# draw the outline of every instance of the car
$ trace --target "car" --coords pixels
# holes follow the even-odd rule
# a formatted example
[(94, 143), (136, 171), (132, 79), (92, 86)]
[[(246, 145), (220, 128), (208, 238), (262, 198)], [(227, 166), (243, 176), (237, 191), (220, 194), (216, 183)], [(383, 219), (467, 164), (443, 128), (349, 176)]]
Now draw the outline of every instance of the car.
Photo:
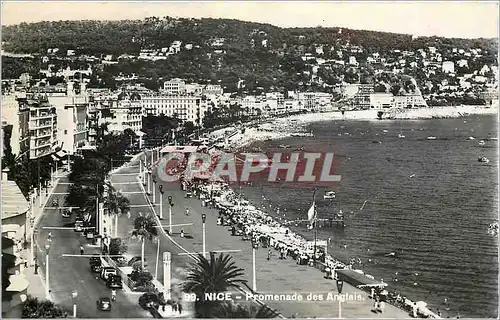
[(106, 282), (107, 287), (111, 289), (121, 289), (123, 288), (122, 281), (122, 277), (118, 275), (109, 275), (109, 276)]
[(191, 191), (186, 191), (185, 196), (185, 198), (191, 198), (193, 195)]
[(106, 280), (107, 280), (110, 275), (117, 275), (117, 270), (115, 268), (111, 267), (103, 267), (101, 270), (101, 279)]
[(104, 311), (110, 311), (111, 309), (111, 302), (110, 298), (106, 297), (102, 297), (96, 301), (97, 307), (99, 310)]
[(61, 214), (63, 218), (67, 218), (71, 217), (72, 212), (70, 211), (72, 210), (64, 209)]
[(89, 262), (90, 265), (97, 264), (95, 263), (101, 264), (101, 259), (99, 255), (92, 255), (94, 256), (90, 257)]
[(83, 231), (83, 221), (81, 220), (76, 220), (75, 223), (74, 231), (76, 232), (80, 232)]

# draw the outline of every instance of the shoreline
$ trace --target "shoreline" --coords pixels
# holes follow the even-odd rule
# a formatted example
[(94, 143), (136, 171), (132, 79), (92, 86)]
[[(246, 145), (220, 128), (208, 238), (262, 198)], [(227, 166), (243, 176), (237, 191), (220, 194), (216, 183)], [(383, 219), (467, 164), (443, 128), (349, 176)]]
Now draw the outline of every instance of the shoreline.
[[(212, 131), (206, 135), (211, 139), (226, 139), (225, 148), (235, 152), (247, 147), (256, 142), (264, 141), (277, 140), (294, 136), (312, 136), (311, 132), (307, 132), (307, 126), (312, 123), (318, 122), (339, 120), (344, 121), (354, 120), (355, 121), (387, 121), (402, 120), (413, 121), (437, 119), (458, 118), (474, 115), (494, 115), (500, 113), (497, 105), (487, 108), (483, 106), (468, 106), (438, 107), (414, 109), (403, 110), (402, 112), (391, 114), (394, 118), (389, 119), (384, 116), (382, 120), (377, 118), (377, 110), (345, 111), (344, 115), (339, 111), (335, 111), (320, 113), (312, 113), (292, 115), (281, 118), (267, 119), (260, 123), (254, 122), (246, 123)], [(229, 135), (230, 137), (224, 138)]]

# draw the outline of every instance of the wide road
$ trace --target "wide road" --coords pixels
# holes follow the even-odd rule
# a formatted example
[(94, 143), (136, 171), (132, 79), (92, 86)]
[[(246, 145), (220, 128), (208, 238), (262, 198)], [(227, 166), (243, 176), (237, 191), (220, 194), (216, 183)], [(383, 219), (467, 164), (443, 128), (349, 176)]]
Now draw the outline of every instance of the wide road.
[(85, 254), (98, 253), (99, 248), (91, 247), (91, 241), (86, 239), (82, 234), (71, 229), (51, 229), (55, 228), (63, 228), (75, 220), (71, 218), (63, 218), (57, 209), (51, 208), (53, 198), (63, 199), (69, 187), (67, 178), (61, 178), (49, 200), (37, 227), (38, 231), (35, 238), (37, 256), (37, 260), (40, 266), (39, 272), (45, 277), (46, 258), (45, 251), (49, 230), (52, 234), (49, 253), (49, 287), (54, 302), (60, 305), (72, 315), (73, 303), (71, 294), (74, 289), (78, 292), (77, 303), (77, 318), (137, 318), (152, 317), (150, 313), (142, 309), (138, 304), (138, 295), (127, 294), (119, 290), (117, 294), (117, 300), (113, 302), (111, 311), (99, 311), (96, 306), (96, 300), (101, 297), (110, 297), (110, 291), (102, 280), (95, 278), (97, 274), (91, 272), (89, 265), (89, 259), (84, 257), (64, 257), (65, 254), (80, 255), (79, 248), (82, 243), (85, 248)]
[[(258, 249), (256, 255), (257, 277), (257, 293), (301, 293), (306, 301), (300, 302), (290, 301), (269, 301), (265, 303), (276, 309), (286, 317), (339, 317), (339, 308), (343, 318), (407, 318), (408, 313), (387, 304), (384, 314), (371, 312), (373, 302), (366, 293), (348, 284), (344, 284), (343, 292), (359, 299), (343, 302), (340, 308), (338, 302), (324, 301), (307, 301), (309, 293), (318, 294), (337, 293), (335, 281), (323, 279), (323, 274), (313, 267), (298, 266), (294, 259), (278, 260), (278, 254), (274, 249), (272, 259), (267, 261), (267, 249)], [(187, 267), (192, 261), (187, 255), (178, 255), (187, 252), (202, 252), (202, 225), (201, 214), (206, 213), (206, 251), (228, 250), (238, 266), (244, 269), (249, 286), (252, 287), (252, 251), (250, 241), (243, 241), (241, 237), (232, 237), (228, 227), (217, 226), (216, 222), (218, 215), (217, 210), (203, 207), (198, 199), (186, 198), (183, 191), (177, 186), (166, 189), (163, 196), (163, 227), (168, 231), (168, 195), (173, 197), (172, 224), (194, 224), (190, 226), (173, 227), (172, 239), (178, 244), (174, 244), (164, 236), (160, 236), (160, 260), (163, 251), (172, 252), (172, 278), (177, 282), (182, 281)], [(121, 189), (127, 196), (132, 204), (131, 217), (122, 216), (119, 220), (119, 237), (126, 237), (132, 226), (132, 221), (140, 212), (144, 214), (151, 211), (147, 206), (146, 196), (140, 193), (142, 189), (137, 180), (139, 166), (137, 160), (111, 177), (116, 189)], [(148, 241), (145, 245), (145, 254), (151, 273), (155, 274), (155, 267), (157, 244)], [(140, 245), (131, 241), (129, 247), (129, 254), (140, 255)], [(160, 262), (157, 278), (162, 282), (163, 271)], [(157, 188), (155, 203), (159, 203), (159, 192)], [(180, 229), (185, 231), (186, 237), (180, 238)], [(185, 213), (186, 208), (190, 209), (189, 217)], [(149, 152), (146, 158), (150, 164)], [(159, 204), (155, 211), (159, 214)]]

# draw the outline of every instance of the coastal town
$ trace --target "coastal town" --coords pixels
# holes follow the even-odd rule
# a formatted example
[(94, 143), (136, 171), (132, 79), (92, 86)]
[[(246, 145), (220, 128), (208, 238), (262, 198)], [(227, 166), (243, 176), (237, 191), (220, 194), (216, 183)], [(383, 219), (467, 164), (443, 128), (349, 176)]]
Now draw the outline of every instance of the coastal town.
[[(253, 144), (288, 138), (314, 138), (310, 122), (360, 120), (369, 122), (463, 117), (498, 114), (498, 51), (486, 41), (398, 35), (401, 45), (374, 45), (364, 39), (363, 31), (331, 27), (328, 38), (298, 29), (279, 37), (271, 25), (212, 19), (204, 20), (152, 16), (134, 24), (143, 28), (122, 46), (83, 38), (91, 43), (39, 38), (30, 28), (46, 28), (46, 34), (57, 35), (58, 24), (69, 26), (68, 34), (81, 27), (74, 21), (61, 21), (3, 27), (2, 52), (2, 260), (3, 269), (2, 314), (5, 318), (100, 318), (106, 310), (114, 318), (167, 318), (174, 317), (229, 318), (325, 317), (340, 318), (428, 318), (461, 317), (458, 312), (431, 307), (425, 301), (414, 298), (363, 270), (355, 257), (345, 262), (329, 251), (332, 239), (317, 237), (316, 228), (336, 230), (346, 228), (342, 210), (332, 218), (317, 218), (316, 199), (335, 200), (335, 191), (317, 195), (317, 185), (307, 189), (311, 199), (303, 210), (303, 219), (289, 221), (274, 208), (265, 209), (245, 198), (241, 188), (220, 179), (186, 178), (183, 173), (189, 163), (180, 161), (174, 171), (181, 179), (170, 184), (162, 177), (163, 159), (170, 154), (205, 154), (218, 159), (226, 153), (263, 152), (262, 146)], [(89, 22), (89, 31), (95, 25), (127, 33), (127, 22)], [(241, 33), (236, 37), (225, 28), (232, 23), (241, 23)], [(203, 27), (219, 30), (215, 36), (199, 38)], [(154, 33), (171, 28), (181, 30), (155, 40)], [(315, 238), (293, 228), (302, 224)], [(239, 63), (246, 69), (239, 74), (233, 71)], [(491, 136), (482, 140), (483, 145), (497, 140)], [(489, 225), (498, 235), (498, 223)], [(398, 122), (399, 138), (405, 138)], [(294, 151), (304, 153), (307, 144)]]

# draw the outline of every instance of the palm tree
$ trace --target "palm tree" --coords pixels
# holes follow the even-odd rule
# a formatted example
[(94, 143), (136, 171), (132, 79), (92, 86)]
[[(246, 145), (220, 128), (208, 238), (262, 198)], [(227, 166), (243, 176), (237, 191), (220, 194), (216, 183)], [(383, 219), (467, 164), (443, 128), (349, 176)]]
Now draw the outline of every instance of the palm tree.
[(195, 263), (192, 265), (184, 283), (182, 283), (182, 289), (184, 292), (195, 293), (200, 300), (195, 302), (195, 306), (197, 317), (208, 318), (212, 316), (212, 313), (219, 304), (216, 302), (206, 300), (205, 293), (215, 293), (224, 292), (231, 288), (239, 288), (243, 285), (245, 285), (247, 281), (241, 278), (245, 274), (243, 269), (236, 266), (230, 255), (226, 255), (222, 253), (216, 259), (215, 253), (210, 252), (210, 260), (206, 259), (203, 255), (198, 255)]
[(153, 240), (153, 236), (157, 236), (156, 222), (149, 213), (145, 216), (140, 213), (139, 212), (139, 216), (134, 220), (134, 228), (130, 232), (130, 236), (138, 239), (141, 243), (141, 266), (144, 270), (144, 247), (145, 239)]
[(130, 209), (130, 204), (129, 199), (124, 196), (112, 186), (109, 182), (105, 182), (105, 186), (108, 190), (108, 194), (105, 200), (105, 204), (108, 210), (108, 214), (114, 216), (115, 224), (114, 233), (114, 237), (117, 238), (117, 225), (118, 217), (122, 214), (128, 212)]

